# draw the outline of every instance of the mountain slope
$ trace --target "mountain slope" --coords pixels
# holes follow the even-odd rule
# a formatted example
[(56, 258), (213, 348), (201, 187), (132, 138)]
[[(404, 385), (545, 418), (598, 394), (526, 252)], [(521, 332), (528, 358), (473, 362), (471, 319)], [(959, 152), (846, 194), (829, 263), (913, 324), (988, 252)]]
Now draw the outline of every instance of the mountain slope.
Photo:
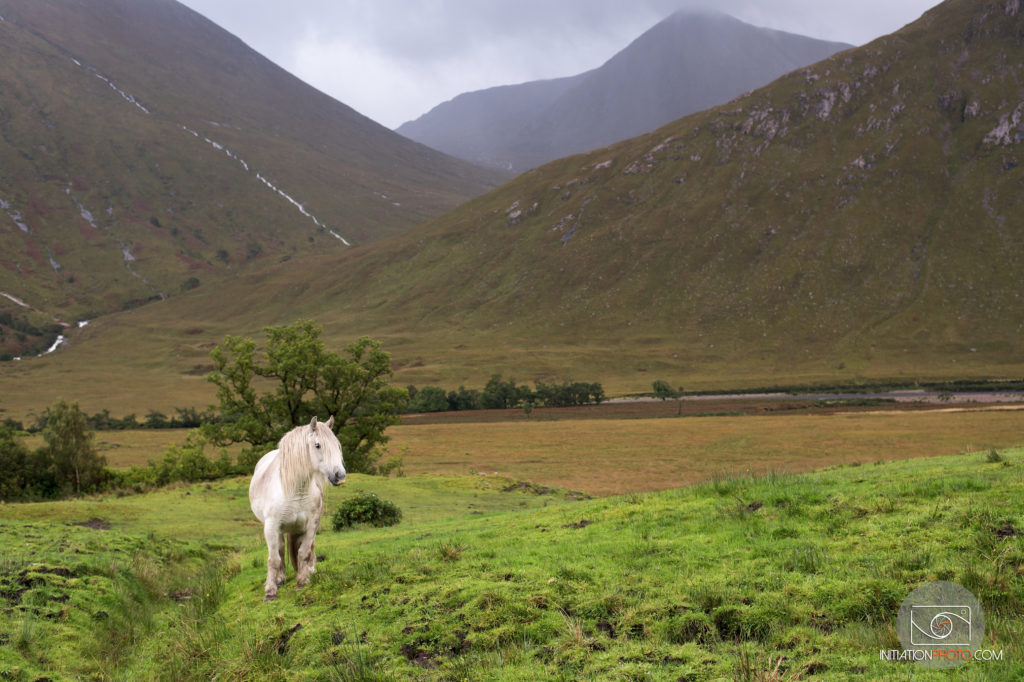
[[(250, 262), (282, 257), (301, 250), (336, 249), (399, 232), (495, 185), (499, 177), (408, 141), (292, 77), (204, 18), (172, 0), (79, 0), (0, 0), (0, 231), (5, 247), (0, 259), (0, 290), (52, 315), (71, 319), (89, 317), (212, 281)], [(23, 309), (4, 297), (0, 303), (18, 315)]]
[[(494, 370), (522, 381), (558, 378), (601, 380), (609, 391), (649, 390), (652, 379), (667, 378), (690, 389), (898, 378), (1012, 377), (1024, 374), (1024, 191), (1024, 68), (1019, 59), (1024, 22), (1018, 1), (948, 0), (903, 30), (796, 72), (726, 105), (681, 119), (657, 131), (592, 153), (553, 161), (408, 233), (344, 253), (298, 259), (233, 282), (217, 293), (203, 290), (127, 315), (110, 316), (86, 328), (67, 348), (2, 376), (12, 391), (29, 391), (55, 376), (100, 408), (104, 397), (101, 381), (117, 376), (122, 390), (147, 398), (157, 386), (181, 405), (188, 394), (210, 395), (196, 373), (224, 333), (258, 334), (260, 327), (312, 316), (337, 345), (365, 333), (381, 339), (393, 354), (400, 383), (481, 386)], [(118, 343), (117, 365), (105, 357)], [(328, 273), (311, 282), (309, 272)]]
[(650, 29), (601, 67), (573, 77), (528, 83), (463, 94), (396, 130), (403, 135), (460, 158), (521, 171), (569, 154), (583, 152), (650, 131), (683, 116), (721, 103), (789, 72), (851, 46), (755, 27), (720, 13), (678, 12)]
[(396, 132), (436, 149), (443, 149), (446, 153), (487, 166), (523, 170), (520, 163), (511, 160), (515, 153), (509, 149), (511, 139), (515, 138), (526, 122), (536, 120), (568, 91), (582, 83), (590, 72), (576, 76), (495, 87), (461, 94), (449, 101), (440, 104), (424, 115), (397, 128)]
[[(543, 354), (544, 346), (604, 350), (604, 361), (644, 382), (644, 366), (694, 374), (712, 364), (767, 375), (806, 371), (852, 377), (863, 374), (987, 371), (1021, 372), (1024, 271), (1024, 170), (1020, 166), (1024, 127), (1024, 68), (1019, 59), (1023, 21), (1017, 1), (949, 0), (899, 32), (793, 73), (749, 95), (610, 148), (549, 163), (405, 236), (351, 257), (330, 292), (350, 291), (353, 309), (373, 310), (373, 326), (435, 335), (461, 329), (464, 345), (486, 348), (498, 338)], [(423, 364), (458, 365), (458, 354), (436, 353)], [(558, 362), (539, 361), (537, 371), (558, 372)], [(371, 284), (352, 286), (373, 272)]]

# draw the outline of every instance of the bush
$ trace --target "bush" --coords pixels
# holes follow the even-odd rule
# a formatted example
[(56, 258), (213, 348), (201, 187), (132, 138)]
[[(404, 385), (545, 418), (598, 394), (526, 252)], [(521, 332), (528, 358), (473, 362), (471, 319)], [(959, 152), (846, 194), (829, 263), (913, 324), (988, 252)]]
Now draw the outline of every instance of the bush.
[(222, 451), (219, 459), (211, 459), (206, 456), (205, 449), (207, 442), (200, 434), (194, 432), (189, 435), (184, 444), (169, 446), (158, 461), (150, 460), (145, 467), (132, 466), (127, 470), (107, 470), (109, 479), (108, 489), (129, 489), (137, 492), (178, 482), (191, 483), (201, 481), (209, 481), (235, 475), (251, 475), (252, 468), (241, 461), (237, 464), (233, 463), (226, 451)]
[(376, 527), (380, 527), (396, 525), (401, 519), (401, 510), (393, 503), (382, 499), (372, 492), (360, 492), (345, 500), (334, 513), (332, 519), (332, 526), (335, 531), (346, 529), (359, 524), (368, 524)]
[(0, 501), (22, 501), (53, 498), (59, 495), (60, 487), (53, 464), (48, 452), (45, 448), (32, 451), (25, 445), (19, 433), (9, 426), (0, 424)]

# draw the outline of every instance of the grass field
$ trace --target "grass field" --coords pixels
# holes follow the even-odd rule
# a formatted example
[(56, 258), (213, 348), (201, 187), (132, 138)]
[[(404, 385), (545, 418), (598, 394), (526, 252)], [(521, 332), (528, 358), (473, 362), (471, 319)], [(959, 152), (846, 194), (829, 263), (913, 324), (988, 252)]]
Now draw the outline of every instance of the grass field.
[(324, 557), (309, 588), (296, 592), (292, 576), (275, 603), (261, 604), (265, 559), (255, 523), (248, 516), (245, 479), (178, 487), (143, 496), (0, 507), (0, 533), (7, 551), (0, 565), (0, 674), (5, 679), (69, 678), (124, 679), (524, 680), (593, 678), (638, 680), (951, 679), (950, 674), (879, 659), (879, 650), (899, 648), (893, 628), (899, 603), (918, 585), (938, 578), (958, 582), (979, 596), (986, 613), (986, 648), (1002, 651), (1003, 661), (970, 663), (955, 674), (958, 679), (1019, 679), (1024, 672), (1024, 543), (1024, 449), (1013, 449), (991, 458), (984, 453), (837, 467), (811, 474), (719, 477), (700, 486), (574, 502), (555, 490), (542, 495), (494, 476), (421, 476), (388, 480), (356, 476), (328, 497), (328, 513), (356, 489), (371, 489), (401, 505), (407, 516), (396, 528), (338, 532), (322, 529), (316, 549)]

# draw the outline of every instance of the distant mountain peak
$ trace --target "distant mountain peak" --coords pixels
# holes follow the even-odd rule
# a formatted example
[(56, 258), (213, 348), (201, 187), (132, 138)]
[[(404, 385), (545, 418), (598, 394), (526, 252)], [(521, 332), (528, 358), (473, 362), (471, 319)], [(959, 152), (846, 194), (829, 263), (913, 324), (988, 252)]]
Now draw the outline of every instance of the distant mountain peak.
[(736, 95), (762, 85), (787, 72), (819, 60), (849, 46), (755, 27), (712, 8), (681, 9), (649, 29), (600, 67), (575, 76), (465, 93), (397, 129), (399, 133), (442, 151), (473, 162), (521, 171), (560, 157), (593, 149), (655, 129), (690, 113), (727, 101)]

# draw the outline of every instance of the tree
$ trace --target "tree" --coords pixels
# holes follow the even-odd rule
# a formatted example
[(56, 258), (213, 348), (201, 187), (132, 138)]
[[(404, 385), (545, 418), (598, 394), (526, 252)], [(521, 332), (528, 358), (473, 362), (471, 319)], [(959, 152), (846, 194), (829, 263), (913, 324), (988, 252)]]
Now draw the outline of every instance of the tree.
[(480, 404), (481, 400), (479, 391), (467, 389), (461, 385), (457, 391), (449, 391), (447, 397), (450, 410), (469, 410), (480, 409)]
[(165, 414), (155, 410), (151, 410), (145, 417), (144, 428), (155, 429), (169, 428), (170, 424)]
[(364, 337), (349, 345), (344, 356), (326, 349), (319, 327), (309, 320), (301, 320), (291, 325), (264, 329), (267, 339), (265, 351), (260, 355), (252, 338), (227, 336), (223, 344), (211, 351), (215, 369), (207, 377), (217, 388), (219, 420), (202, 426), (205, 434), (213, 444), (249, 443), (240, 460), (253, 464), (265, 452), (273, 448), (282, 435), (295, 426), (308, 423), (312, 416), (334, 417), (334, 429), (342, 445), (347, 469), (353, 472), (374, 473), (381, 470), (376, 464), (381, 457), (378, 447), (389, 441), (384, 432), (387, 426), (397, 423), (408, 399), (408, 391), (388, 385), (392, 375), (389, 354), (382, 350), (380, 343)]
[(416, 413), (437, 412), (446, 411), (450, 409), (448, 397), (445, 391), (441, 387), (427, 385), (417, 391), (415, 399), (411, 400), (408, 406), (408, 411)]
[(535, 381), (536, 390), (529, 398), (546, 407), (565, 407), (595, 404), (600, 404), (605, 398), (604, 390), (600, 383), (576, 382), (571, 383), (567, 381), (560, 385), (552, 384), (546, 384), (540, 381)]
[(31, 452), (23, 441), (19, 430), (7, 424), (0, 424), (0, 501), (8, 501), (41, 499), (57, 497), (60, 493), (54, 474), (54, 470), (48, 453), (44, 447)]
[(528, 387), (517, 387), (514, 380), (503, 381), (500, 374), (494, 374), (487, 383), (481, 396), (481, 406), (485, 409), (506, 409), (515, 407), (530, 394)]
[(59, 398), (46, 412), (45, 423), (42, 433), (49, 456), (53, 464), (58, 483), (63, 487), (71, 487), (75, 494), (94, 489), (103, 482), (105, 459), (96, 452), (92, 431), (88, 431), (86, 417), (80, 410), (77, 402), (69, 403)]
[(677, 389), (673, 389), (667, 381), (661, 380), (655, 380), (652, 385), (655, 398), (659, 398), (663, 401), (667, 399), (673, 399), (677, 400), (679, 410), (677, 415), (681, 416), (682, 404), (682, 398), (684, 394), (684, 390), (681, 386)]
[(4, 425), (0, 425), (0, 500), (19, 500), (29, 496), (27, 475), (28, 471), (29, 450), (18, 437), (14, 429)]

